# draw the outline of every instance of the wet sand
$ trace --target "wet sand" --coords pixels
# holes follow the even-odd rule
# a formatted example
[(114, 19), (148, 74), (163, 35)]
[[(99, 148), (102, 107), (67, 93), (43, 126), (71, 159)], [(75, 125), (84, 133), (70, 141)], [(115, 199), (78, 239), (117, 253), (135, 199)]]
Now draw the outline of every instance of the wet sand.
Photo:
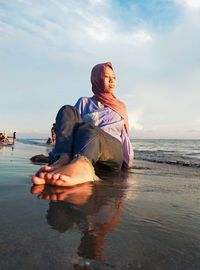
[(34, 189), (31, 183), (31, 177), (40, 166), (31, 163), (29, 158), (36, 154), (45, 154), (49, 151), (44, 147), (25, 145), (17, 142), (14, 149), (6, 147), (0, 149), (0, 229), (1, 233), (0, 242), (0, 269), (30, 269), (127, 269), (146, 269), (150, 270), (160, 269), (169, 270), (200, 269), (200, 169), (140, 161), (136, 160), (134, 168), (127, 175), (124, 171), (120, 177), (109, 175), (102, 175), (102, 181), (69, 189), (60, 189), (41, 186)]

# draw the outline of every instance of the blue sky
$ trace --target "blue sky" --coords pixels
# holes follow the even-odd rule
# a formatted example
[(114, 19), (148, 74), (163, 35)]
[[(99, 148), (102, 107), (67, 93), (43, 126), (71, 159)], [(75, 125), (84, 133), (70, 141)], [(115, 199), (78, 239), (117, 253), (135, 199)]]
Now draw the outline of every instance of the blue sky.
[(117, 78), (116, 96), (123, 100), (127, 105), (132, 138), (200, 138), (200, 52), (200, 0), (81, 0), (0, 0), (0, 127), (1, 131), (6, 130), (10, 135), (16, 129), (18, 137), (46, 137), (50, 135), (50, 129), (59, 108), (65, 104), (74, 104), (79, 96), (91, 96), (90, 73), (92, 67), (97, 63), (111, 61), (116, 72)]

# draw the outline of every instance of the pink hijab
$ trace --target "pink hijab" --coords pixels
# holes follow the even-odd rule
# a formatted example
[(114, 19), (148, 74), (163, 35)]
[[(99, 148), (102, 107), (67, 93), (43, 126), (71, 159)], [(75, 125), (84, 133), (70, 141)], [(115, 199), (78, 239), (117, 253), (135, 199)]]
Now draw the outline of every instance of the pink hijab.
[(112, 64), (109, 62), (95, 65), (93, 68), (91, 72), (91, 76), (92, 90), (94, 94), (93, 98), (94, 98), (100, 102), (104, 105), (108, 106), (110, 108), (114, 111), (118, 113), (124, 120), (127, 133), (129, 132), (128, 118), (126, 108), (124, 103), (116, 98), (113, 94), (106, 92), (105, 91), (104, 82), (102, 78), (102, 74), (105, 68), (106, 67), (110, 67), (113, 71)]

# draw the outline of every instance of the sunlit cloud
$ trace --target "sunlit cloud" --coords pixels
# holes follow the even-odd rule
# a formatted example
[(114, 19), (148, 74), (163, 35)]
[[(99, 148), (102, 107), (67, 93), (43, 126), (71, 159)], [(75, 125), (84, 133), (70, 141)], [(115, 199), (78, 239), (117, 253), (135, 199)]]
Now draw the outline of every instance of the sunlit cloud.
[(142, 114), (142, 110), (137, 110), (135, 111), (130, 111), (128, 112), (129, 118), (129, 123), (130, 131), (135, 130), (143, 130), (143, 127), (139, 122), (141, 118)]

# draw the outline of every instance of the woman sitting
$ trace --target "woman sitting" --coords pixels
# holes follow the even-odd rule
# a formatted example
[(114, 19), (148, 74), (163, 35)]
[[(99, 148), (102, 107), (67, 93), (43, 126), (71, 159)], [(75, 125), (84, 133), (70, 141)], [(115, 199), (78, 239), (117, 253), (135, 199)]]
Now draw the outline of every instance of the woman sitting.
[(55, 149), (50, 153), (50, 157), (53, 164), (49, 166), (42, 167), (32, 178), (33, 184), (47, 184), (59, 186), (71, 186), (94, 180), (98, 178), (95, 172), (95, 168), (99, 165), (107, 169), (120, 172), (122, 166), (128, 168), (132, 166), (133, 160), (133, 151), (128, 133), (129, 132), (127, 112), (124, 103), (116, 98), (114, 94), (116, 79), (111, 62), (96, 65), (92, 70), (91, 75), (92, 90), (94, 94), (91, 98), (84, 97), (80, 98), (74, 107), (69, 105), (63, 106), (59, 111), (56, 118), (56, 140)]

